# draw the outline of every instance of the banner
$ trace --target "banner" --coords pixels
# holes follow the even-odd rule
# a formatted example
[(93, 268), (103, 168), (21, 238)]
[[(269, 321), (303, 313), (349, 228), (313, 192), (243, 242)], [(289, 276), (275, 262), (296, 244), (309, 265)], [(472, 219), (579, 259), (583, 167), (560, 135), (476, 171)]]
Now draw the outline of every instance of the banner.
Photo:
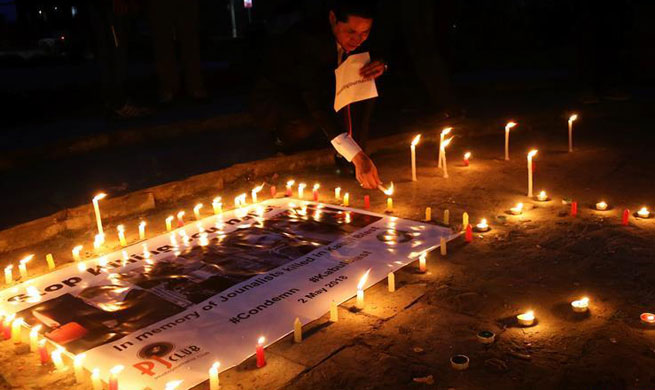
[(84, 367), (88, 370), (100, 369), (102, 379), (108, 381), (110, 368), (120, 364), (126, 368), (120, 375), (121, 389), (163, 389), (167, 381), (184, 380), (180, 388), (189, 388), (208, 379), (208, 370), (215, 361), (220, 361), (222, 371), (238, 364), (254, 353), (260, 335), (270, 344), (290, 333), (296, 316), (305, 324), (325, 314), (333, 300), (340, 303), (354, 296), (359, 278), (370, 269), (367, 287), (385, 278), (387, 274), (415, 260), (420, 254), (435, 249), (444, 235), (449, 240), (456, 237), (450, 229), (353, 209), (285, 198), (273, 199), (191, 223), (172, 232), (133, 245), (123, 250), (92, 260), (75, 263), (0, 292), (3, 309), (24, 319), (31, 326), (41, 324), (46, 338), (74, 354), (85, 353)]

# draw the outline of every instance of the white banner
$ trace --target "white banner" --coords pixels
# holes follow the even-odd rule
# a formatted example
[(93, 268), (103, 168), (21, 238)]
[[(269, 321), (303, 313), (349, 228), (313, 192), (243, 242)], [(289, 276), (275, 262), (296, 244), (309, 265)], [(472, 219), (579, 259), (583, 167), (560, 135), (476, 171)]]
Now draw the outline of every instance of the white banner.
[(450, 229), (353, 209), (284, 198), (274, 199), (188, 224), (174, 231), (131, 246), (124, 250), (96, 259), (71, 265), (0, 292), (3, 309), (21, 317), (31, 326), (42, 324), (47, 338), (75, 354), (86, 352), (84, 367), (90, 371), (97, 367), (106, 382), (111, 368), (119, 364), (126, 367), (120, 375), (121, 389), (163, 389), (167, 381), (184, 380), (180, 388), (189, 388), (208, 379), (208, 370), (215, 361), (221, 361), (221, 370), (237, 365), (254, 353), (257, 340), (261, 335), (270, 344), (290, 333), (297, 316), (305, 325), (326, 313), (332, 300), (340, 303), (354, 296), (359, 279), (370, 268), (367, 287), (385, 278), (387, 274), (415, 260), (420, 254), (437, 248), (442, 235), (449, 240), (456, 237)]

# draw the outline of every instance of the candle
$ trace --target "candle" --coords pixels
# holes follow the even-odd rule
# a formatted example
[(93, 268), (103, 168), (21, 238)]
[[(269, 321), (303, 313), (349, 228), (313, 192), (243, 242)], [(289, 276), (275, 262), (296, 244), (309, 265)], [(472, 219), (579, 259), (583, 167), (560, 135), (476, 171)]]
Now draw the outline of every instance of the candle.
[(452, 130), (451, 126), (443, 129), (440, 135), (439, 151), (438, 164), (438, 168), (442, 168), (443, 166), (443, 145), (445, 136), (449, 134)]
[(94, 237), (94, 243), (93, 245), (96, 250), (100, 248), (104, 242), (104, 234), (96, 234)]
[(22, 279), (26, 279), (28, 276), (27, 268), (26, 264), (30, 261), (31, 261), (34, 255), (29, 255), (19, 261), (19, 272)]
[(361, 277), (359, 282), (357, 286), (357, 290), (356, 303), (357, 308), (362, 309), (364, 308), (364, 291), (363, 289), (366, 282), (371, 269), (368, 269), (362, 277)]
[(446, 237), (442, 237), (444, 236), (440, 237), (440, 251), (442, 256), (446, 256), (447, 254), (447, 242)]
[(600, 211), (604, 211), (608, 209), (608, 205), (605, 201), (601, 201), (601, 202), (596, 203), (595, 208)]
[(338, 322), (338, 307), (335, 301), (333, 299), (330, 304), (330, 322)]
[(431, 207), (426, 207), (425, 212), (425, 221), (431, 221), (432, 217), (432, 211)]
[(220, 362), (219, 363), (218, 361), (213, 363), (209, 371), (210, 390), (219, 390), (220, 384), (219, 378), (219, 374)]
[(577, 201), (572, 201), (571, 204), (570, 214), (574, 217), (577, 216), (578, 210), (578, 206)]
[(55, 365), (55, 369), (60, 371), (65, 369), (65, 366), (61, 356), (64, 349), (61, 347), (57, 347), (51, 354), (51, 358), (54, 365)]
[(514, 208), (513, 206), (510, 210), (510, 213), (513, 215), (521, 215), (524, 207), (523, 203), (518, 203)]
[(20, 344), (22, 341), (22, 327), (24, 323), (23, 319), (19, 317), (13, 320), (11, 327), (11, 339), (14, 344)]
[(176, 216), (177, 216), (177, 219), (178, 227), (180, 227), (184, 226), (185, 222), (184, 223), (184, 218), (185, 212), (183, 211), (179, 211)]
[(193, 209), (195, 219), (198, 220), (202, 219), (201, 218), (200, 211), (202, 209), (203, 205), (202, 203), (199, 203), (195, 205)]
[(109, 390), (119, 390), (119, 386), (118, 377), (120, 373), (124, 368), (124, 366), (122, 365), (118, 365), (113, 367), (110, 371), (109, 386)]
[(532, 150), (528, 153), (527, 157), (528, 179), (528, 197), (532, 197), (533, 195), (533, 167), (532, 162), (533, 158), (538, 152), (538, 150)]
[(12, 333), (12, 324), (13, 320), (15, 317), (15, 313), (11, 313), (13, 314), (6, 315), (3, 320), (3, 336), (5, 340), (7, 340), (11, 339)]
[(344, 195), (343, 200), (343, 206), (348, 207), (349, 205), (349, 194), (347, 191)]
[(641, 209), (637, 211), (637, 215), (642, 218), (648, 218), (650, 217), (650, 213), (648, 209), (646, 207), (642, 207)]
[(276, 186), (271, 186), (270, 189), (270, 194), (272, 198), (275, 198), (277, 193), (277, 191)]
[(471, 152), (466, 152), (464, 155), (463, 162), (464, 166), (467, 166), (467, 168), (470, 164)]
[(174, 216), (172, 215), (170, 215), (165, 219), (166, 229), (168, 232), (172, 231), (172, 221), (174, 220)]
[(288, 180), (286, 184), (286, 191), (285, 196), (290, 197), (292, 196), (292, 187), (295, 183), (295, 180)]
[(29, 335), (30, 347), (30, 351), (33, 352), (37, 352), (39, 343), (39, 330), (40, 332), (42, 326), (40, 324), (31, 328)]
[(46, 260), (48, 267), (49, 270), (53, 270), (56, 267), (53, 255), (51, 253), (47, 253), (49, 254), (46, 254)]
[(85, 353), (81, 353), (83, 354), (79, 354), (74, 357), (74, 372), (75, 378), (77, 383), (81, 383), (80, 384), (84, 382), (84, 373), (83, 362), (85, 358)]
[(649, 325), (655, 325), (655, 314), (649, 313), (642, 313), (640, 316), (642, 323)]
[(625, 209), (622, 216), (622, 225), (624, 226), (628, 226), (629, 222), (629, 217), (630, 213), (629, 209)]
[(294, 321), (294, 343), (298, 343), (302, 342), (302, 324), (298, 317)]
[(569, 117), (568, 122), (569, 149), (569, 153), (573, 151), (573, 139), (572, 135), (573, 131), (573, 122), (578, 118), (577, 114), (574, 114)]
[(464, 229), (469, 225), (469, 216), (467, 212), (463, 212), (462, 217), (462, 225)]
[(78, 245), (72, 249), (72, 254), (75, 261), (80, 261), (81, 259), (80, 253), (83, 248), (83, 246), (82, 245)]
[(235, 207), (243, 208), (246, 204), (246, 193), (243, 193), (236, 197), (235, 198)]
[(535, 318), (534, 313), (533, 311), (528, 311), (528, 312), (521, 314), (517, 315), (517, 318), (519, 325), (524, 326), (532, 326), (534, 323)]
[(579, 300), (574, 300), (571, 304), (573, 311), (577, 313), (587, 312), (588, 310), (589, 302), (589, 298), (585, 297)]
[(127, 246), (127, 242), (125, 236), (125, 229), (123, 224), (117, 226), (119, 241), (120, 241), (120, 245), (124, 247)]
[(13, 264), (9, 264), (11, 265), (6, 266), (4, 270), (5, 282), (5, 284), (11, 284), (13, 281)]
[(467, 225), (466, 226), (465, 239), (468, 243), (472, 242), (473, 238), (472, 230), (472, 226), (469, 224)]
[(442, 144), (441, 151), (442, 149), (442, 161), (443, 175), (444, 179), (449, 177), (447, 167), (446, 151), (445, 151), (447, 146), (449, 145), (454, 137), (452, 137), (448, 139), (443, 141)]
[(222, 199), (221, 197), (217, 197), (213, 199), (212, 204), (214, 214), (217, 215), (221, 213), (222, 213)]
[(258, 340), (258, 342), (256, 348), (256, 364), (257, 368), (265, 367), (266, 363), (266, 362), (264, 350), (264, 345), (265, 339), (262, 335)]
[(483, 218), (476, 226), (477, 231), (480, 232), (485, 232), (489, 230), (490, 230), (490, 228), (488, 224), (486, 219)]
[(264, 183), (262, 183), (262, 184), (252, 189), (251, 192), (252, 203), (258, 203), (258, 199), (257, 194), (263, 189), (264, 185)]
[(419, 272), (424, 273), (427, 271), (427, 257), (425, 253), (422, 253), (419, 257)]
[(146, 222), (144, 221), (140, 221), (138, 228), (139, 232), (139, 236), (140, 240), (144, 240), (145, 238), (145, 232)]
[[(389, 272), (391, 273), (388, 273), (388, 291), (391, 292), (395, 292), (395, 275), (393, 272)], [(420, 258), (419, 259), (420, 261)]]
[(448, 209), (446, 209), (444, 210), (443, 219), (444, 225), (449, 225), (449, 221), (450, 213)]
[(369, 195), (365, 195), (364, 198), (364, 207), (365, 209), (369, 209), (370, 207), (370, 197)]
[(165, 384), (165, 390), (176, 390), (183, 381), (184, 380), (176, 380), (174, 381), (170, 381)]
[(304, 197), (304, 190), (306, 187), (306, 183), (299, 183), (298, 188), (298, 197), (299, 199), (303, 199)]
[(505, 160), (508, 161), (509, 159), (509, 144), (510, 130), (517, 125), (515, 122), (511, 121), (506, 124), (505, 129)]
[(47, 351), (47, 347), (46, 345), (47, 339), (43, 338), (45, 339), (41, 339), (38, 343), (38, 348), (40, 360), (40, 363), (43, 365), (47, 364), (49, 360), (49, 356)]
[(98, 234), (102, 235), (103, 238), (105, 236), (104, 235), (101, 218), (99, 207), (99, 200), (100, 200), (106, 197), (106, 194), (102, 193), (98, 193), (92, 200), (92, 202), (94, 209), (97, 226)]
[(341, 200), (341, 187), (336, 187), (334, 191), (334, 195), (336, 201)]
[(386, 211), (388, 212), (392, 212), (393, 210), (393, 199), (390, 197), (388, 197), (387, 200), (387, 206)]
[(314, 202), (318, 202), (319, 198), (319, 191), (320, 185), (319, 183), (315, 183), (313, 187), (313, 200)]
[(542, 190), (538, 195), (537, 198), (537, 200), (544, 202), (544, 201), (548, 201), (549, 199), (546, 192)]
[(411, 145), (411, 163), (412, 181), (417, 181), (416, 168), (416, 146), (420, 140), (421, 136), (421, 134), (419, 134), (412, 140)]
[(393, 196), (394, 189), (394, 185), (392, 181), (387, 189), (382, 189), (384, 193), (384, 194), (388, 196), (387, 201), (387, 212), (392, 212), (393, 210), (393, 200), (391, 196), (392, 194)]

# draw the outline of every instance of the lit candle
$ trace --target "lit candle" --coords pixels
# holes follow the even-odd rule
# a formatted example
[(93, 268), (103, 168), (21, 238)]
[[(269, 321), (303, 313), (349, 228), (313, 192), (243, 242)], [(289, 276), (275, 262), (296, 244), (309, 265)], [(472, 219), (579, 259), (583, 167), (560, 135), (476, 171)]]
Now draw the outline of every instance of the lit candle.
[(29, 335), (30, 345), (30, 351), (33, 352), (37, 352), (39, 343), (39, 330), (40, 332), (42, 326), (40, 324), (31, 328)]
[(538, 195), (537, 198), (537, 200), (544, 202), (549, 200), (548, 196), (546, 192), (542, 190)]
[(469, 216), (467, 212), (463, 212), (462, 217), (462, 225), (464, 229), (469, 225)]
[(349, 205), (349, 194), (347, 191), (344, 195), (343, 200), (343, 206), (348, 207)]
[(314, 202), (318, 202), (319, 198), (319, 191), (320, 185), (319, 183), (315, 183), (313, 187), (313, 200)]
[(538, 152), (538, 150), (532, 150), (528, 153), (527, 157), (528, 179), (528, 197), (533, 197), (533, 167), (532, 162), (533, 158)]
[(624, 226), (628, 226), (629, 222), (630, 209), (625, 209), (622, 216), (622, 225)]
[(431, 221), (432, 217), (432, 211), (431, 207), (426, 207), (425, 212), (425, 221)]
[(417, 181), (416, 166), (416, 146), (420, 140), (421, 136), (421, 134), (419, 134), (412, 140), (411, 145), (411, 157), (412, 181)]
[(53, 270), (56, 267), (53, 255), (50, 253), (49, 252), (46, 256), (46, 260), (48, 267), (49, 270)]
[(299, 183), (298, 188), (298, 197), (299, 199), (303, 199), (304, 197), (304, 190), (306, 187), (306, 183)]
[(334, 194), (335, 200), (341, 200), (341, 187), (336, 187), (334, 191)]
[(508, 161), (509, 159), (509, 144), (510, 130), (517, 125), (515, 122), (511, 121), (506, 124), (505, 129), (505, 160)]
[(246, 204), (246, 193), (243, 193), (234, 198), (235, 207), (243, 208)]
[(11, 284), (13, 281), (13, 264), (9, 264), (11, 265), (6, 266), (4, 270), (5, 282), (7, 284)]
[(172, 231), (172, 221), (174, 220), (174, 216), (170, 215), (165, 219), (166, 227), (166, 229), (168, 232)]
[(573, 311), (578, 313), (587, 312), (588, 310), (589, 302), (589, 298), (585, 297), (579, 300), (574, 300), (571, 304)]
[(524, 207), (523, 203), (518, 203), (514, 208), (513, 206), (510, 210), (510, 213), (513, 215), (521, 215), (523, 211), (523, 207)]
[(180, 227), (184, 226), (185, 222), (184, 223), (184, 218), (185, 212), (183, 211), (179, 211), (177, 214), (177, 219), (178, 227)]
[[(395, 275), (393, 272), (389, 272), (391, 273), (388, 273), (388, 291), (391, 292), (395, 292)], [(419, 259), (420, 261), (420, 258)]]
[(29, 255), (19, 261), (19, 272), (22, 279), (26, 279), (28, 276), (27, 268), (26, 264), (30, 261), (31, 261), (34, 255)]
[(446, 134), (447, 136), (452, 130), (451, 126), (443, 129), (440, 135), (439, 151), (438, 164), (438, 168), (442, 168), (443, 166), (443, 145)]
[(125, 229), (123, 224), (117, 226), (119, 241), (120, 241), (120, 245), (124, 247), (127, 246), (127, 242), (125, 236)]
[(424, 273), (427, 271), (427, 257), (425, 253), (422, 253), (419, 257), (419, 272)]
[(7, 340), (11, 339), (12, 333), (12, 324), (13, 320), (15, 317), (15, 313), (11, 313), (13, 314), (6, 315), (3, 320), (3, 336), (5, 340)]
[(444, 225), (449, 225), (449, 221), (450, 213), (448, 209), (445, 209), (444, 212), (443, 217), (443, 221)]
[(105, 240), (104, 238), (104, 234), (96, 234), (94, 238), (94, 243), (93, 245), (96, 250), (101, 248), (101, 247)]
[(252, 203), (258, 203), (258, 199), (257, 194), (263, 189), (264, 185), (263, 182), (262, 184), (252, 189), (251, 192)]
[(489, 230), (490, 228), (488, 224), (486, 219), (483, 218), (476, 226), (477, 231), (481, 232), (485, 232)]
[(19, 317), (15, 319), (14, 319), (12, 323), (11, 330), (11, 339), (14, 344), (20, 344), (22, 341), (22, 327), (24, 323), (23, 319)]
[(571, 204), (570, 214), (574, 217), (577, 216), (578, 210), (578, 205), (577, 201), (572, 201)]
[(119, 390), (119, 386), (118, 377), (120, 373), (124, 368), (124, 366), (122, 365), (118, 365), (113, 367), (110, 371), (109, 386), (109, 390)]
[(393, 210), (393, 201), (392, 197), (394, 190), (394, 186), (393, 182), (390, 182), (390, 186), (386, 189), (382, 187), (380, 188), (387, 197), (387, 207), (386, 211), (388, 212), (392, 212)]
[(217, 197), (213, 199), (212, 204), (214, 214), (217, 215), (222, 213), (222, 199), (221, 197)]
[(463, 162), (464, 166), (469, 166), (470, 164), (471, 152), (466, 152), (464, 155)]
[(290, 197), (292, 196), (292, 188), (295, 183), (295, 180), (288, 180), (286, 184), (286, 191), (285, 196)]
[(637, 211), (637, 215), (642, 218), (648, 218), (650, 217), (650, 213), (648, 209), (646, 207), (642, 207), (641, 209)]
[(78, 245), (72, 249), (72, 254), (75, 261), (79, 261), (81, 260), (81, 256), (80, 253), (83, 248), (83, 246), (82, 245)]
[(532, 326), (534, 323), (535, 318), (534, 313), (533, 311), (528, 311), (528, 312), (521, 314), (517, 315), (517, 318), (519, 325), (524, 326)]
[(356, 305), (359, 309), (363, 309), (364, 307), (364, 291), (363, 289), (366, 282), (371, 269), (368, 269), (364, 275), (363, 275), (358, 284), (357, 287)]
[(601, 202), (596, 203), (596, 209), (600, 211), (604, 211), (608, 209), (608, 205), (605, 201), (601, 201)]
[(442, 256), (446, 256), (447, 254), (447, 242), (446, 237), (442, 237), (444, 236), (440, 237), (440, 251)]
[(210, 390), (219, 390), (220, 384), (219, 378), (219, 374), (220, 362), (214, 362), (211, 367), (209, 371)]
[(83, 354), (79, 354), (74, 357), (74, 372), (75, 378), (77, 383), (83, 383), (84, 381), (84, 373), (83, 362), (85, 358), (85, 353), (81, 353)]
[(266, 363), (266, 362), (264, 350), (264, 345), (265, 339), (262, 335), (258, 340), (258, 342), (256, 348), (256, 362), (257, 368), (265, 367)]
[(574, 114), (569, 117), (568, 122), (568, 126), (569, 146), (569, 152), (573, 152), (573, 122), (578, 118), (577, 114)]
[(294, 320), (294, 343), (298, 343), (302, 342), (302, 324), (298, 317)]
[(46, 345), (47, 339), (43, 338), (45, 339), (41, 339), (38, 343), (38, 348), (40, 360), (40, 363), (43, 365), (47, 364), (49, 360), (49, 355), (47, 351), (47, 347)]
[(55, 369), (60, 371), (65, 369), (65, 366), (62, 358), (62, 354), (64, 350), (62, 347), (57, 347), (51, 354), (51, 358), (54, 365), (55, 365)]
[(174, 381), (170, 381), (165, 384), (165, 390), (176, 390), (183, 381), (184, 380), (176, 380)]
[(97, 226), (98, 234), (103, 235), (102, 237), (104, 237), (104, 235), (101, 218), (99, 207), (99, 200), (100, 200), (106, 197), (106, 194), (102, 193), (98, 193), (92, 200), (92, 202), (94, 209)]
[(199, 203), (195, 205), (193, 209), (195, 218), (196, 220), (200, 220), (201, 219), (200, 212), (201, 208), (202, 210), (203, 204), (201, 203)]
[(649, 313), (642, 313), (640, 316), (641, 321), (645, 324), (650, 325), (655, 325), (655, 314)]
[(444, 179), (449, 177), (447, 167), (446, 151), (446, 147), (450, 144), (453, 138), (454, 137), (452, 137), (448, 139), (443, 141), (441, 151), (442, 149), (442, 161), (443, 175)]
[(138, 228), (139, 232), (139, 236), (140, 240), (144, 240), (145, 238), (145, 231), (146, 223), (145, 221), (141, 221), (139, 224)]
[(472, 227), (469, 223), (467, 226), (466, 224), (465, 238), (466, 242), (470, 243), (473, 239), (473, 234)]

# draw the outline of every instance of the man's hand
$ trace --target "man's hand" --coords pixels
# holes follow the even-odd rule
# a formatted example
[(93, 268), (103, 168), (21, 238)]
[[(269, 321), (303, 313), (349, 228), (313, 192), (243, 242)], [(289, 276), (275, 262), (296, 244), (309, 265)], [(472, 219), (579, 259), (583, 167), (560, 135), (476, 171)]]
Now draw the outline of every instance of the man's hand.
[(373, 79), (377, 78), (383, 74), (386, 70), (386, 64), (382, 61), (377, 60), (371, 62), (364, 66), (360, 70), (360, 75), (366, 79)]
[(364, 188), (369, 189), (374, 189), (378, 187), (382, 183), (378, 176), (378, 172), (376, 167), (370, 158), (363, 152), (359, 152), (353, 159), (352, 161), (355, 166), (356, 173), (356, 177), (358, 181)]

